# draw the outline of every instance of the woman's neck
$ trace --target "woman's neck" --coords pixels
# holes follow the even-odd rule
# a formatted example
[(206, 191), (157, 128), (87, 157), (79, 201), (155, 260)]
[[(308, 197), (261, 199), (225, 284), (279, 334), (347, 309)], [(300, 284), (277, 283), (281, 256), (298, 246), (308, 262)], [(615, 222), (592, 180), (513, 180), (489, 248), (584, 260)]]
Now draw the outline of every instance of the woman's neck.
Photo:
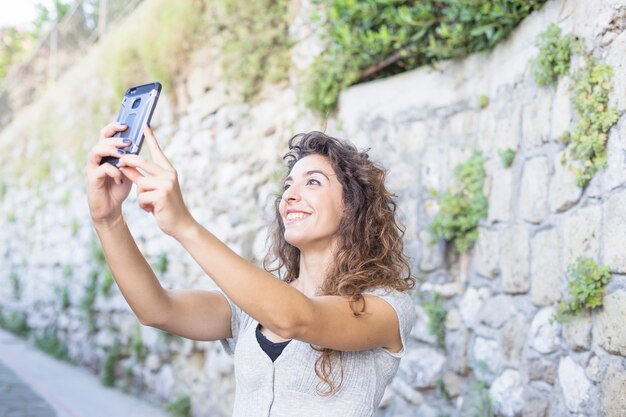
[(329, 248), (323, 251), (309, 252), (301, 252), (300, 259), (299, 277), (294, 281), (292, 285), (306, 295), (310, 297), (318, 294), (318, 289), (322, 287), (327, 272), (334, 258), (332, 252)]

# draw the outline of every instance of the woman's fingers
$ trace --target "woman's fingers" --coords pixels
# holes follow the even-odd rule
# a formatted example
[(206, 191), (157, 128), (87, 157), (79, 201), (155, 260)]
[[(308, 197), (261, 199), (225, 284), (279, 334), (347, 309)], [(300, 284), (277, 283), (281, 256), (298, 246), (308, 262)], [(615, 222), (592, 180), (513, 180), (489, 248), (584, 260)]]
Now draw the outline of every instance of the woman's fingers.
[(171, 165), (169, 168), (165, 168), (157, 164), (153, 161), (147, 160), (137, 155), (129, 154), (121, 156), (118, 165), (120, 167), (128, 167), (139, 168), (149, 174), (154, 176), (163, 174), (171, 169)]
[(108, 156), (117, 157), (121, 156), (121, 151), (122, 150), (118, 149), (129, 145), (126, 143), (119, 143), (111, 144), (101, 141), (93, 148), (88, 158), (89, 163), (93, 166), (99, 165), (103, 157)]
[(107, 163), (99, 166), (93, 170), (88, 174), (88, 181), (98, 186), (98, 185), (102, 186), (106, 177), (111, 177), (117, 184), (121, 184), (123, 180), (123, 175), (117, 168), (112, 165)]
[(144, 128), (144, 136), (147, 144), (149, 148), (152, 159), (155, 162), (159, 165), (165, 168), (171, 168), (172, 166), (170, 162), (163, 152), (154, 135), (150, 127), (146, 126)]
[(120, 132), (126, 130), (127, 126), (116, 122), (112, 122), (107, 125), (103, 128), (101, 129), (100, 134), (100, 138), (109, 138), (111, 137), (118, 132)]
[(144, 210), (148, 212), (153, 213), (154, 209), (158, 202), (161, 198), (161, 191), (157, 190), (147, 191), (138, 193), (137, 198), (139, 206)]

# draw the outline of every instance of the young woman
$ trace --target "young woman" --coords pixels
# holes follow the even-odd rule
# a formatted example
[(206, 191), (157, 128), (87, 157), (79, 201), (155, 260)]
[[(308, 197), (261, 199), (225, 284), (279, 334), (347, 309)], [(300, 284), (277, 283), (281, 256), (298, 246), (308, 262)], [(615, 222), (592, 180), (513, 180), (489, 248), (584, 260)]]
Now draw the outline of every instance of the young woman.
[[(117, 167), (107, 163), (100, 165), (102, 157), (119, 155), (118, 150), (128, 145), (112, 135), (126, 127), (115, 123), (103, 128), (99, 142), (91, 151), (86, 169), (88, 199), (91, 216), (112, 273), (122, 293), (142, 324), (155, 327), (190, 339), (210, 341), (221, 340), (226, 350), (234, 355), (236, 386), (234, 416), (332, 416), (353, 417), (372, 416), (380, 403), (384, 390), (396, 373), (415, 319), (414, 305), (406, 291), (414, 286), (403, 251), (402, 232), (395, 220), (395, 203), (384, 185), (385, 172), (369, 160), (366, 152), (319, 132), (297, 135), (289, 143), (288, 163), (289, 173), (284, 182), (284, 193), (277, 198), (272, 250), (276, 267), (268, 272), (241, 258), (194, 220), (184, 203), (175, 170), (161, 150), (149, 128), (144, 133), (153, 160), (123, 154)], [(135, 183), (139, 206), (154, 216), (161, 230), (179, 241), (217, 285), (219, 290), (168, 291), (162, 288), (153, 271), (138, 248), (125, 223), (120, 206)]]

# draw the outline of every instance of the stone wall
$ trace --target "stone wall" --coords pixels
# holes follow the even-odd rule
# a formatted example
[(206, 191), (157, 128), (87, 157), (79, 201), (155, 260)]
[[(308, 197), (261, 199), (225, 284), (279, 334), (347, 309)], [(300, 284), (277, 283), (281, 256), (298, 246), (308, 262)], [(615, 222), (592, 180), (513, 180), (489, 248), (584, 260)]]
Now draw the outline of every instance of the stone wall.
[[(493, 51), (353, 87), (341, 96), (338, 114), (329, 120), (326, 131), (370, 149), (371, 156), (388, 168), (388, 185), (398, 196), (400, 220), (406, 227), (406, 247), (415, 274), (422, 278), (416, 296), (417, 323), (398, 374), (385, 396), (377, 416), (458, 416), (489, 415), (479, 410), (489, 393), (498, 416), (597, 416), (622, 417), (626, 415), (626, 252), (622, 244), (626, 235), (626, 179), (625, 60), (626, 56), (625, 1), (554, 0), (526, 20)], [(39, 190), (26, 187), (22, 179), (13, 177), (3, 193), (0, 223), (0, 296), (3, 313), (26, 312), (33, 337), (53, 328), (76, 361), (97, 371), (114, 345), (147, 347), (147, 356), (129, 347), (117, 362), (118, 385), (162, 403), (188, 393), (196, 416), (225, 416), (230, 414), (234, 389), (232, 362), (217, 343), (187, 341), (147, 327), (141, 327), (115, 287), (108, 296), (98, 288), (93, 304), (87, 305), (92, 273), (101, 269), (88, 216), (80, 164), (60, 155), (52, 176)], [(219, 53), (209, 46), (193, 53), (188, 71), (176, 81), (176, 92), (165, 92), (152, 123), (158, 139), (178, 170), (185, 199), (195, 217), (241, 255), (260, 264), (281, 161), (288, 139), (296, 132), (325, 129), (324, 123), (302, 108), (295, 95), (299, 71), (320, 49), (306, 16), (312, 7), (307, 1), (293, 1), (297, 17), (290, 31), (295, 43), (292, 55), (294, 66), (288, 82), (266, 87), (253, 103), (243, 103), (220, 75)], [(556, 139), (573, 123), (566, 78), (553, 89), (539, 88), (531, 78), (529, 61), (536, 54), (535, 39), (552, 22), (584, 39), (594, 53), (614, 66), (612, 102), (622, 117), (609, 133), (608, 168), (598, 173), (584, 191), (574, 185), (573, 174), (559, 163), (565, 148)], [(454, 167), (478, 148), (486, 158), (489, 211), (474, 249), (460, 256), (440, 242), (433, 245), (427, 229), (438, 207), (429, 190), (445, 191), (452, 183)], [(139, 209), (132, 194), (124, 207), (127, 222), (143, 253), (162, 272), (158, 275), (165, 288), (209, 288), (214, 285), (175, 241), (161, 234), (151, 216)], [(566, 296), (568, 266), (579, 256), (589, 256), (612, 269), (603, 308), (563, 325), (549, 323), (556, 304)], [(62, 82), (0, 133), (0, 144), (21, 137), (37, 140), (28, 123), (53, 102), (71, 129), (75, 114), (60, 92), (97, 82), (97, 61), (91, 55)], [(435, 292), (441, 295), (446, 310), (445, 349), (437, 347), (418, 297)], [(504, 169), (497, 151), (509, 148), (518, 150), (512, 166)], [(489, 96), (489, 105), (482, 109), (476, 101), (479, 95)]]

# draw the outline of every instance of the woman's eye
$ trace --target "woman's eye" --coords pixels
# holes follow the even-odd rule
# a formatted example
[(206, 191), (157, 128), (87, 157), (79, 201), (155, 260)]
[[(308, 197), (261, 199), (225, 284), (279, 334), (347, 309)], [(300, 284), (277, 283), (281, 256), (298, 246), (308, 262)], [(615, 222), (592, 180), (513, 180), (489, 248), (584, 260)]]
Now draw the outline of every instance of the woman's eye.
[(290, 184), (284, 184), (283, 189), (285, 191), (292, 185)]
[(309, 184), (320, 185), (321, 185), (321, 182), (319, 180), (315, 179), (310, 179), (309, 182)]

